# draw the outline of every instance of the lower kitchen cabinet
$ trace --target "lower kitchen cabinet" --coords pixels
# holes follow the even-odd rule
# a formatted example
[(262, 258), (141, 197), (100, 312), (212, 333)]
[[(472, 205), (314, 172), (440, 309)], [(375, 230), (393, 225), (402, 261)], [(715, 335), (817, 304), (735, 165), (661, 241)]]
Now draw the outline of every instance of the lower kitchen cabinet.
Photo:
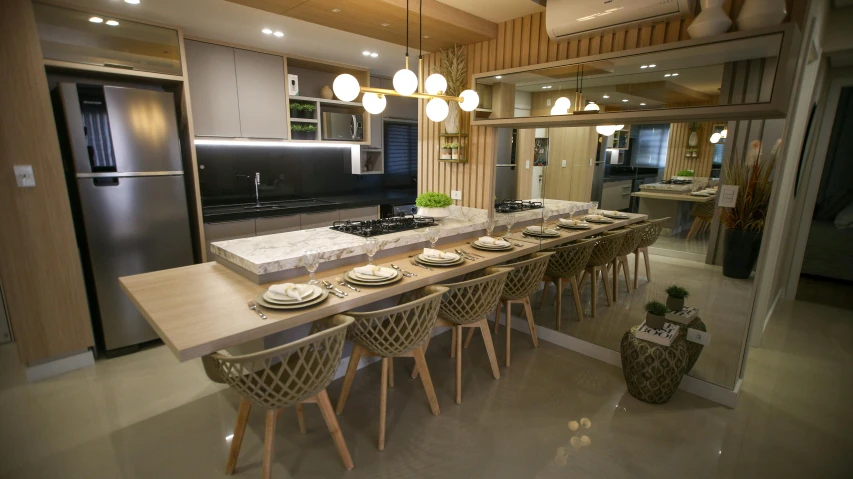
[(286, 216), (266, 218), (261, 218), (255, 219), (255, 229), (256, 235), (262, 235), (280, 233), (293, 231), (297, 231), (301, 229), (301, 215), (292, 215), (290, 216)]
[(256, 236), (255, 219), (247, 219), (227, 222), (215, 223), (204, 223), (204, 229), (206, 246), (206, 251), (210, 254), (210, 243), (213, 242)]
[(607, 210), (622, 210), (630, 207), (633, 180), (625, 180), (623, 181), (616, 181), (604, 183), (603, 191), (602, 195), (601, 208)]

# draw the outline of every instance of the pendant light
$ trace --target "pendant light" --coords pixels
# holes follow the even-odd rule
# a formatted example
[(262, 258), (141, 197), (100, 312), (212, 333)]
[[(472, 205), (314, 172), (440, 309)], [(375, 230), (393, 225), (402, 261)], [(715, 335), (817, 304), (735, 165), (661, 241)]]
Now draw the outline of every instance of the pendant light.
[(584, 108), (584, 111), (600, 111), (600, 107), (594, 101), (590, 101)]
[(426, 80), (424, 86), (425, 90), (427, 94), (434, 95), (443, 94), (447, 89), (448, 85), (445, 77), (438, 73), (434, 73), (429, 76)]
[(406, 7), (407, 11), (406, 16), (406, 45), (405, 68), (396, 72), (393, 78), (393, 85), (396, 92), (403, 96), (409, 96), (416, 92), (418, 88), (418, 78), (416, 74), (409, 69), (409, 0), (406, 0)]
[(362, 101), (365, 109), (369, 113), (374, 114), (378, 114), (384, 111), (387, 102), (384, 94), (380, 94), (369, 92), (364, 93)]
[(333, 90), (335, 94), (340, 100), (349, 102), (356, 99), (360, 90), (360, 87), (357, 79), (352, 74), (344, 74), (337, 76), (333, 83)]

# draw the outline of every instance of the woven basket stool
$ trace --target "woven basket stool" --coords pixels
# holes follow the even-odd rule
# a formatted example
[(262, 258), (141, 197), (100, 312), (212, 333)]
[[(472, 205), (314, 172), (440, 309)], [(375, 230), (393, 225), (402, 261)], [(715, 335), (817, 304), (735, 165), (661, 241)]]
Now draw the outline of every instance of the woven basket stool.
[(687, 371), (688, 359), (688, 353), (685, 341), (681, 335), (677, 336), (669, 347), (661, 345), (635, 337), (631, 330), (623, 335), (620, 348), (623, 371), (629, 393), (634, 397), (644, 402), (655, 404), (662, 404), (667, 402), (674, 394)]

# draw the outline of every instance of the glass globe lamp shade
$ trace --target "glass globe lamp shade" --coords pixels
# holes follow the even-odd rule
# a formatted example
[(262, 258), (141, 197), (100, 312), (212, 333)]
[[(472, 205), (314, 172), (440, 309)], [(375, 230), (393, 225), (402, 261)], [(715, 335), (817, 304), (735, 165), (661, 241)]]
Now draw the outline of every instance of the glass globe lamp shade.
[(721, 134), (719, 133), (715, 133), (711, 135), (710, 140), (711, 143), (715, 144), (719, 142), (721, 138)]
[(459, 95), (463, 100), (459, 105), (462, 110), (467, 111), (472, 111), (476, 109), (479, 105), (479, 96), (476, 91), (472, 90), (465, 90)]
[(373, 114), (378, 114), (382, 112), (386, 107), (387, 99), (386, 101), (385, 95), (380, 95), (372, 92), (368, 92), (363, 95), (362, 102), (365, 109), (368, 113)]
[(410, 70), (406, 69), (401, 69), (393, 76), (393, 85), (396, 92), (404, 96), (409, 96), (417, 90), (418, 84), (418, 80), (416, 74)]
[(610, 136), (614, 134), (616, 130), (615, 125), (598, 125), (600, 126), (596, 126), (596, 132), (604, 136)]
[(584, 111), (600, 111), (600, 107), (594, 102), (590, 102), (584, 107)]
[(446, 101), (440, 98), (433, 98), (427, 103), (426, 112), (429, 119), (435, 122), (443, 121), (448, 115), (449, 107)]
[(335, 78), (333, 85), (333, 93), (342, 101), (352, 101), (356, 99), (360, 91), (360, 87), (357, 79), (353, 75), (347, 74), (342, 74)]
[(424, 86), (426, 93), (433, 95), (436, 95), (445, 92), (447, 89), (447, 81), (441, 74), (435, 73), (427, 77)]

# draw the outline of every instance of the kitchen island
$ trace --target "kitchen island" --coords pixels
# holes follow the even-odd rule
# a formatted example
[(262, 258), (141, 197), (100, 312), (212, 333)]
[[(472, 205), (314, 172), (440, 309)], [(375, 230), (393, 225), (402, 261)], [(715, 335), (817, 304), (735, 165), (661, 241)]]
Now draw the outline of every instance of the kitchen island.
[(632, 192), (632, 196), (640, 198), (639, 213), (647, 216), (652, 219), (663, 218), (669, 218), (664, 222), (662, 234), (676, 236), (688, 230), (692, 224), (691, 213), (695, 204), (702, 204), (715, 201), (717, 196), (695, 196), (688, 193), (664, 193), (648, 191)]
[[(233, 269), (233, 264), (228, 267), (218, 262), (213, 262), (120, 278), (121, 286), (157, 333), (182, 362), (303, 325), (313, 321), (387, 299), (418, 288), (444, 281), (538, 251), (643, 220), (645, 215), (630, 215), (630, 219), (593, 227), (589, 230), (561, 232), (560, 237), (537, 243), (523, 243), (506, 252), (476, 251), (483, 258), (448, 268), (435, 268), (431, 271), (411, 265), (409, 256), (424, 246), (419, 242), (414, 242), (375, 263), (384, 266), (394, 264), (418, 274), (391, 285), (382, 287), (363, 287), (360, 292), (350, 291), (347, 297), (339, 298), (331, 295), (322, 303), (299, 310), (281, 311), (264, 311), (269, 318), (264, 320), (247, 307), (247, 302), (266, 290), (269, 284), (259, 284)], [(437, 245), (447, 251), (459, 248), (470, 250), (468, 234), (462, 233), (451, 237), (446, 235)], [(353, 266), (347, 263), (323, 271), (317, 278), (337, 284), (336, 279)], [(275, 264), (291, 274), (293, 282), (303, 282), (308, 278), (299, 266), (283, 267), (290, 258)], [(361, 255), (352, 251), (351, 256)], [(365, 261), (361, 256), (356, 261)], [(480, 231), (470, 230), (478, 235)]]

